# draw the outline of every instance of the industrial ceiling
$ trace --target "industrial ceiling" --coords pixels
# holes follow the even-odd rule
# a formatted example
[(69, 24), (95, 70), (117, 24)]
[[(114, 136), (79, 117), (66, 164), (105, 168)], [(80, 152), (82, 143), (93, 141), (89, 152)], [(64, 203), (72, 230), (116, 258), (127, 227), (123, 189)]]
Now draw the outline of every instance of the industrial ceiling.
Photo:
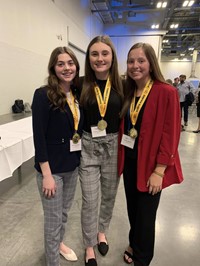
[[(147, 29), (150, 31), (161, 31), (165, 32), (163, 35), (161, 56), (163, 60), (170, 60), (177, 58), (191, 60), (193, 51), (195, 50), (200, 51), (200, 1), (168, 0), (164, 1), (154, 0), (127, 0), (123, 1), (101, 0), (91, 1), (91, 12), (97, 14), (103, 22), (105, 26), (119, 24), (130, 27), (132, 25), (138, 29), (142, 30)], [(160, 2), (160, 8), (157, 7), (158, 2)], [(198, 60), (200, 59), (198, 54)]]

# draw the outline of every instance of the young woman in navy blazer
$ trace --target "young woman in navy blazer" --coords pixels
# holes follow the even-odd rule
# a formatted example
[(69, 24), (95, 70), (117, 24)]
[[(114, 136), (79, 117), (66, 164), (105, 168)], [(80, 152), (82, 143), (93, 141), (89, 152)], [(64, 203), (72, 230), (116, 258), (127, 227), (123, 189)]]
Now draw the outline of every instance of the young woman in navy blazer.
[(80, 139), (82, 130), (83, 120), (82, 111), (79, 107), (79, 97), (78, 93), (79, 85), (79, 64), (77, 59), (73, 52), (67, 47), (57, 47), (52, 53), (49, 62), (48, 69), (49, 75), (47, 81), (47, 85), (35, 90), (32, 104), (33, 126), (33, 132), (35, 148), (35, 167), (37, 171), (37, 182), (43, 206), (44, 214), (44, 232), (45, 242), (46, 264), (49, 266), (60, 266), (59, 260), (60, 254), (66, 259), (70, 261), (76, 261), (77, 257), (73, 250), (66, 246), (63, 242), (65, 227), (68, 216), (68, 212), (72, 204), (76, 187), (80, 157), (81, 141)]

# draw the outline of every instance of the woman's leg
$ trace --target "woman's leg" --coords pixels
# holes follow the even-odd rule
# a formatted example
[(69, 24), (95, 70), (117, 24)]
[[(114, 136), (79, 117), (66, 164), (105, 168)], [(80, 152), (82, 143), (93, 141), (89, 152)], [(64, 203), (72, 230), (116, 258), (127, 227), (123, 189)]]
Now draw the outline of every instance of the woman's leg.
[(156, 214), (159, 203), (161, 193), (157, 193), (156, 195), (149, 194), (148, 192), (139, 192), (138, 190), (137, 195), (138, 199), (137, 200), (137, 211), (135, 224), (135, 228), (132, 245), (133, 249), (133, 256), (134, 260), (140, 264), (137, 265), (147, 266), (149, 265), (153, 257), (154, 252), (155, 232), (155, 226)]
[[(120, 178), (118, 175), (117, 168), (117, 163), (118, 141), (118, 135), (116, 134), (111, 136), (107, 135), (107, 143), (111, 143), (109, 145), (109, 153), (106, 149), (102, 150), (102, 154), (101, 154), (100, 158), (102, 162), (101, 167), (101, 176), (100, 180), (101, 184), (101, 200), (99, 218), (99, 232), (105, 234), (109, 226), (111, 220), (116, 197)], [(99, 238), (100, 242), (104, 239)]]
[(187, 103), (185, 100), (183, 108), (184, 110), (184, 125), (186, 126), (188, 122), (188, 108), (189, 108)]
[(136, 159), (126, 158), (125, 161), (124, 170), (123, 174), (125, 191), (127, 206), (127, 211), (130, 225), (129, 238), (129, 245), (132, 249), (133, 243), (134, 234), (135, 228), (136, 215), (137, 203), (137, 193), (136, 182), (137, 168), (137, 164)]
[(60, 233), (62, 225), (62, 218), (63, 198), (63, 182), (62, 177), (58, 176), (59, 175), (54, 175), (54, 178), (56, 182), (56, 192), (54, 197), (48, 198), (43, 195), (42, 190), (42, 181), (43, 177), (39, 172), (37, 175), (37, 182), (42, 202), (44, 213), (44, 232), (45, 246), (45, 250), (46, 260), (47, 266), (59, 266), (60, 254), (59, 255), (60, 237)]
[(197, 113), (198, 121), (198, 125), (197, 129), (192, 132), (196, 133), (200, 133), (200, 106), (197, 106)]
[(200, 130), (200, 117), (199, 117), (198, 130)]
[(63, 242), (63, 239), (65, 231), (65, 224), (67, 223), (69, 210), (70, 210), (74, 199), (76, 189), (78, 173), (78, 169), (77, 167), (74, 171), (62, 174), (61, 175), (63, 178), (63, 200), (62, 219), (62, 224), (60, 236), (60, 242)]
[(100, 173), (100, 169), (98, 157), (95, 153), (93, 140), (89, 134), (84, 133), (82, 137), (82, 144), (81, 161), (79, 169), (80, 182), (82, 191), (82, 201), (81, 220), (83, 237), (83, 241), (86, 248), (90, 247), (94, 247), (97, 243), (97, 225), (98, 217), (99, 195)]
[[(97, 243), (97, 226), (98, 218), (99, 196), (100, 182), (103, 183), (104, 191), (102, 194), (102, 200), (100, 209), (99, 228), (100, 232), (104, 232), (106, 228), (108, 228), (112, 214), (113, 207), (119, 181), (119, 179), (117, 176), (117, 133), (113, 140), (113, 137), (108, 136), (102, 138), (92, 139), (89, 135), (84, 133), (82, 139), (82, 148), (80, 170), (80, 179), (82, 191), (82, 223), (83, 237), (84, 243), (86, 247), (86, 259), (95, 257), (93, 248)], [(113, 163), (110, 158), (110, 157), (114, 158)], [(107, 202), (105, 205), (105, 200)], [(114, 150), (112, 147), (113, 144)]]
[(133, 251), (133, 259), (136, 265), (140, 265), (145, 266), (149, 265), (153, 257), (154, 250), (155, 230), (155, 226), (156, 214), (159, 203), (161, 193), (157, 193), (156, 195), (152, 195), (147, 192), (142, 192), (138, 191), (136, 186), (137, 164), (133, 159), (126, 159), (125, 163), (124, 172), (124, 180), (128, 214), (130, 225), (129, 240), (129, 244)]

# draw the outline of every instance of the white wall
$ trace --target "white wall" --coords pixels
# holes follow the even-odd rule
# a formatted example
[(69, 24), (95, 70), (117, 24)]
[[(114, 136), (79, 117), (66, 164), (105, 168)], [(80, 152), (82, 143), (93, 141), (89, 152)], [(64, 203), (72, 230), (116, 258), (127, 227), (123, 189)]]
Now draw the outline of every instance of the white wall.
[[(185, 74), (188, 80), (191, 74), (192, 62), (162, 62), (160, 63), (161, 69), (163, 74), (166, 79), (172, 79), (172, 81), (173, 81), (175, 77), (179, 77), (181, 74)], [(195, 66), (195, 75), (199, 80), (200, 78), (200, 64), (198, 61)]]
[[(54, 0), (55, 3), (58, 8), (68, 17), (69, 21), (69, 37), (72, 39), (70, 40), (75, 42), (75, 43), (85, 47), (85, 50), (88, 44), (87, 40), (85, 39), (85, 35), (89, 36), (89, 40), (98, 35), (103, 33), (103, 25), (98, 15), (94, 14), (95, 15), (91, 15), (90, 6), (90, 0)], [(84, 32), (84, 34), (81, 33)]]
[[(0, 115), (10, 113), (12, 105), (15, 99), (20, 98), (27, 102), (31, 103), (34, 90), (38, 87), (44, 84), (47, 74), (47, 65), (51, 51), (58, 46), (67, 46), (69, 41), (82, 50), (86, 50), (87, 45), (90, 39), (95, 35), (101, 34), (102, 30), (102, 25), (96, 17), (91, 15), (89, 8), (89, 1), (73, 0), (74, 1), (58, 0), (0, 0), (0, 69), (1, 69), (0, 76), (1, 83), (0, 88)], [(80, 59), (81, 69), (81, 74), (83, 74), (84, 68), (84, 55), (77, 51), (77, 55)]]

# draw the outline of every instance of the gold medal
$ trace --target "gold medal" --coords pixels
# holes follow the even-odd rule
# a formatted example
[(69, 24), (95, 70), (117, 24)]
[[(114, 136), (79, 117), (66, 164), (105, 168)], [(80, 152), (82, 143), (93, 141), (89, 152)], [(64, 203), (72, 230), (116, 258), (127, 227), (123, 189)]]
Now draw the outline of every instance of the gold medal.
[(132, 127), (129, 132), (129, 136), (133, 138), (136, 138), (138, 135), (137, 130), (133, 127)]
[(102, 120), (98, 122), (97, 126), (99, 130), (103, 131), (104, 130), (107, 128), (107, 122), (103, 119), (106, 113), (107, 108), (110, 94), (111, 89), (111, 85), (110, 78), (108, 77), (105, 88), (104, 93), (102, 98), (102, 96), (100, 88), (96, 85), (98, 84), (95, 85), (94, 89), (97, 101), (99, 110)]
[(102, 120), (99, 121), (97, 127), (98, 125), (98, 129), (102, 131), (105, 129), (106, 129), (107, 125), (107, 122), (106, 121), (102, 119)]
[(73, 143), (76, 144), (77, 144), (80, 139), (80, 135), (78, 133), (74, 133), (73, 137), (72, 138)]

